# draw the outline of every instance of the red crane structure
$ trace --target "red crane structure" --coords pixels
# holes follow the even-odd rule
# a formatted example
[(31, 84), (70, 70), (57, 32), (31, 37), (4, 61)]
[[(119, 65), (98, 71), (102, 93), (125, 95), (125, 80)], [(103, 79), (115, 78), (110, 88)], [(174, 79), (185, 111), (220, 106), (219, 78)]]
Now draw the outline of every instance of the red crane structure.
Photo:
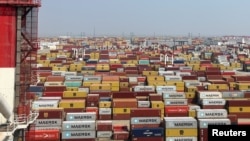
[(0, 124), (3, 124), (7, 122), (14, 122), (14, 115), (25, 115), (27, 118), (30, 114), (30, 107), (28, 99), (28, 90), (30, 85), (37, 81), (36, 74), (32, 73), (33, 67), (35, 69), (38, 46), (38, 10), (41, 5), (41, 0), (0, 0), (0, 62), (0, 92), (1, 100), (6, 102), (6, 104), (10, 106), (8, 108), (0, 107)]

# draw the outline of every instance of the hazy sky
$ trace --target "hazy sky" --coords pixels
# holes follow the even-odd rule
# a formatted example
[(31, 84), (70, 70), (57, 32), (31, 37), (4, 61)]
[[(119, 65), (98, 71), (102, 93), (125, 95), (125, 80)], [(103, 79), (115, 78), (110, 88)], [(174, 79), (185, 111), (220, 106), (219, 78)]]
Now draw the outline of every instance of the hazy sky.
[(133, 32), (136, 35), (187, 35), (191, 32), (193, 36), (204, 35), (208, 36), (215, 35), (250, 35), (250, 0), (42, 0), (42, 6), (39, 12), (39, 36), (46, 36), (71, 35), (81, 35), (81, 33), (85, 33), (85, 35), (109, 35), (129, 35)]

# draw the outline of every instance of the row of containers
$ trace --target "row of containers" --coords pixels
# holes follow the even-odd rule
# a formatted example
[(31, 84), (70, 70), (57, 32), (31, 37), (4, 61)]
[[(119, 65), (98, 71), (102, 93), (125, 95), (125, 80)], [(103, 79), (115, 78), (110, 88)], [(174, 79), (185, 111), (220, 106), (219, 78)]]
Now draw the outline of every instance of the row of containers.
[[(49, 139), (50, 135), (56, 133), (43, 130), (57, 130), (58, 138), (66, 141), (69, 140), (94, 140), (97, 138), (100, 140), (152, 140), (176, 140), (180, 139), (197, 140), (207, 141), (207, 128), (209, 124), (248, 124), (246, 123), (239, 123), (237, 118), (249, 118), (250, 113), (249, 112), (250, 103), (249, 99), (241, 97), (245, 95), (245, 93), (238, 91), (239, 92), (230, 91), (226, 93), (218, 92), (199, 91), (199, 104), (191, 104), (181, 97), (183, 94), (176, 92), (166, 92), (162, 95), (158, 94), (151, 94), (151, 100), (147, 101), (137, 97), (131, 98), (126, 97), (120, 98), (113, 97), (111, 102), (104, 101), (103, 106), (96, 107), (93, 105), (84, 106), (85, 100), (76, 99), (78, 100), (69, 99), (66, 103), (63, 99), (56, 97), (41, 97), (32, 103), (33, 110), (39, 110), (39, 118), (30, 127), (26, 134), (27, 140), (54, 140), (53, 135)], [(114, 120), (130, 120), (130, 125), (118, 124), (114, 124)], [(96, 94), (89, 94), (91, 98), (99, 96)], [(41, 139), (42, 137), (39, 132), (43, 132), (43, 139)], [(106, 126), (103, 130), (101, 125)], [(151, 103), (149, 104), (138, 104), (141, 103)]]
[[(113, 140), (120, 140), (143, 141), (155, 140), (156, 141), (175, 141), (179, 140), (202, 141), (207, 141), (208, 135), (208, 125), (229, 125), (236, 124), (234, 120), (227, 113), (226, 109), (197, 109), (197, 117), (180, 116), (176, 117), (165, 117), (162, 121), (160, 115), (161, 113), (159, 109), (133, 109), (131, 112), (131, 117), (129, 121), (129, 125), (116, 124), (112, 124), (113, 121), (109, 120), (96, 120), (96, 116), (94, 112), (76, 113), (67, 113), (66, 120), (62, 121), (56, 120), (55, 119), (39, 120), (37, 122), (38, 125), (32, 126), (30, 128), (25, 135), (27, 141), (31, 140), (64, 141), (80, 141)], [(54, 114), (53, 118), (57, 117)]]

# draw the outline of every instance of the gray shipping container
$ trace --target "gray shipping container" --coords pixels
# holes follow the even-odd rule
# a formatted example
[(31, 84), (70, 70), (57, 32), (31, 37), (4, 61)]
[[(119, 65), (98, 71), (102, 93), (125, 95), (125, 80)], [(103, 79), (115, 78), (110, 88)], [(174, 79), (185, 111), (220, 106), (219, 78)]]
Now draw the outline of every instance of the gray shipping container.
[(113, 133), (112, 131), (97, 131), (97, 138), (111, 138), (112, 137)]
[(227, 118), (228, 114), (227, 115), (227, 110), (225, 109), (200, 109), (196, 110), (197, 112), (196, 116), (200, 119), (201, 118)]
[(62, 119), (36, 119), (35, 124), (37, 126), (44, 127), (57, 126), (61, 126), (62, 124)]
[(185, 99), (186, 97), (185, 93), (183, 92), (163, 92), (163, 99)]
[(225, 98), (244, 98), (245, 96), (244, 92), (242, 91), (222, 91), (221, 94), (222, 92), (222, 97)]
[(197, 137), (166, 137), (165, 141), (197, 141)]
[(161, 118), (159, 117), (132, 117), (130, 121), (131, 124), (160, 124), (161, 122)]
[(181, 105), (188, 105), (188, 100), (186, 99), (164, 99), (164, 105), (167, 106)]
[(198, 119), (198, 124), (199, 128), (208, 128), (208, 125), (230, 125), (231, 123), (230, 119), (226, 118), (222, 119)]
[(196, 119), (192, 117), (188, 117), (178, 118), (165, 117), (164, 120), (165, 124), (165, 128), (167, 129), (172, 128), (197, 128), (198, 126), (197, 120)]
[(89, 121), (98, 119), (97, 118), (96, 113), (94, 112), (80, 112), (78, 113), (67, 113), (66, 116), (66, 121), (79, 121), (86, 120), (84, 121), (88, 120)]
[(225, 105), (226, 104), (226, 100), (224, 99), (202, 99), (201, 102), (202, 105)]
[(60, 138), (65, 139), (89, 139), (96, 138), (96, 131), (63, 131), (62, 133), (62, 137)]
[(138, 101), (138, 108), (149, 108), (150, 106), (150, 101)]
[(97, 122), (93, 121), (63, 121), (62, 128), (63, 131), (90, 131), (95, 130), (95, 123)]

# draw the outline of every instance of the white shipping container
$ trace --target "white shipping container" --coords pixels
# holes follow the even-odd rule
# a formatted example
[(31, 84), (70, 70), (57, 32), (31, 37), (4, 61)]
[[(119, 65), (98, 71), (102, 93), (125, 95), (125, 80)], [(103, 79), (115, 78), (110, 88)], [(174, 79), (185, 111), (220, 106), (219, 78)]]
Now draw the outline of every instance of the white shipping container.
[(83, 80), (83, 76), (65, 76), (65, 80), (69, 80), (74, 81), (74, 80), (78, 81), (82, 81)]
[(160, 124), (161, 122), (161, 118), (159, 117), (132, 117), (130, 121), (132, 125), (133, 124)]
[(97, 122), (93, 121), (63, 121), (62, 126), (62, 130), (65, 131), (90, 131), (95, 130), (95, 126), (96, 128), (95, 123)]
[(62, 134), (62, 139), (89, 139), (96, 138), (96, 131), (63, 131)]
[(134, 89), (135, 92), (145, 92), (149, 91), (150, 92), (154, 92), (155, 91), (155, 87), (153, 86), (135, 86)]
[(43, 127), (34, 126), (29, 129), (31, 130), (61, 130), (62, 129), (61, 126), (55, 127), (57, 126), (53, 126)]
[(226, 104), (226, 100), (224, 99), (202, 99), (201, 102), (202, 105), (225, 105)]
[(90, 121), (91, 120), (95, 120), (97, 119), (96, 114), (95, 112), (79, 112), (79, 113), (77, 112), (75, 113), (67, 113), (66, 116), (66, 121), (80, 121), (85, 120), (86, 122), (86, 120)]
[(167, 76), (171, 75), (170, 76), (174, 75), (174, 71), (158, 71), (159, 73), (159, 75), (164, 76), (169, 75)]
[(89, 88), (78, 88), (78, 91), (86, 92), (88, 95), (89, 91)]
[(176, 76), (190, 76), (192, 74), (189, 72), (175, 72)]
[(35, 126), (40, 127), (49, 127), (53, 126), (57, 127), (62, 125), (62, 119), (36, 119), (35, 122)]
[(66, 72), (65, 71), (64, 76), (76, 76), (77, 74), (77, 72)]
[(44, 86), (64, 86), (64, 83), (62, 82), (46, 82), (45, 81)]
[(195, 118), (191, 117), (174, 118), (172, 118), (174, 117), (165, 117), (164, 119), (165, 127), (166, 129), (175, 128), (179, 128), (177, 129), (184, 128), (197, 128), (198, 126), (197, 120)]
[(102, 80), (101, 76), (84, 76), (84, 77), (83, 81), (87, 82), (92, 81), (101, 81)]
[(41, 100), (37, 101), (34, 101), (32, 104), (32, 109), (47, 108), (57, 108), (59, 103), (59, 100)]
[(165, 75), (165, 81), (181, 81), (183, 79), (181, 78), (183, 77), (179, 76)]
[(164, 99), (164, 105), (167, 106), (181, 105), (188, 105), (188, 100), (186, 99)]
[(112, 131), (97, 131), (97, 138), (111, 138), (112, 137), (113, 133)]
[(150, 106), (150, 101), (138, 101), (138, 108), (149, 108)]
[(199, 128), (203, 129), (204, 128), (208, 128), (208, 125), (230, 125), (231, 123), (230, 119), (226, 118), (222, 119), (198, 119), (198, 124)]
[(112, 113), (112, 109), (110, 108), (99, 108), (99, 115), (111, 115)]
[(197, 118), (201, 119), (202, 118), (227, 118), (227, 110), (225, 109), (200, 109), (196, 110), (197, 113), (196, 114)]
[(221, 99), (222, 97), (222, 93), (217, 91), (198, 91), (198, 97), (201, 99)]
[(166, 137), (165, 141), (198, 141), (197, 137)]
[(183, 92), (163, 92), (163, 99), (185, 99), (186, 97), (185, 93)]
[(164, 91), (166, 92), (171, 91), (176, 91), (176, 86), (156, 86), (156, 91), (159, 92), (157, 91), (161, 92), (165, 92)]
[(64, 76), (65, 71), (52, 71), (52, 75), (55, 76)]

